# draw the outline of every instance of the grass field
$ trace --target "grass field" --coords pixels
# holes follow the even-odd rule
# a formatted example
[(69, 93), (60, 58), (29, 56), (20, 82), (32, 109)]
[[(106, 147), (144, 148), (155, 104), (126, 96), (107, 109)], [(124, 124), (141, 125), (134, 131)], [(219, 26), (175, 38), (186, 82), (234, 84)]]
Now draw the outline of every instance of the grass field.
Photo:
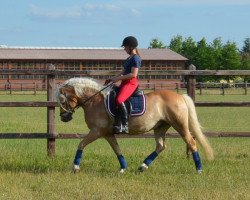
[[(246, 200), (250, 199), (250, 193), (249, 189), (250, 183), (250, 140), (246, 138), (209, 138), (215, 152), (215, 160), (211, 162), (206, 161), (201, 150), (201, 156), (205, 171), (201, 174), (196, 174), (193, 161), (185, 158), (185, 145), (181, 139), (167, 139), (167, 148), (145, 173), (137, 173), (137, 169), (146, 156), (154, 150), (155, 144), (153, 139), (120, 139), (119, 143), (129, 165), (128, 169), (125, 174), (118, 174), (119, 164), (112, 150), (106, 142), (100, 139), (87, 147), (84, 153), (85, 155), (81, 165), (81, 171), (77, 174), (70, 174), (71, 165), (79, 140), (56, 140), (56, 157), (52, 159), (47, 157), (46, 140), (0, 140), (0, 200), (11, 199), (12, 200), (27, 199), (69, 200), (74, 199), (165, 199), (184, 200), (188, 199), (225, 200), (237, 199)], [(197, 108), (199, 118), (205, 130), (214, 131), (250, 131), (250, 126), (249, 120), (250, 116), (250, 108)], [(0, 108), (0, 133), (23, 132), (46, 132), (46, 108)], [(79, 109), (74, 116), (74, 120), (66, 124), (59, 121), (57, 109), (56, 118), (56, 132), (72, 133), (84, 133), (88, 131), (83, 121), (83, 112)], [(197, 101), (250, 101), (250, 96), (240, 95), (197, 95)], [(37, 101), (46, 100), (45, 95), (0, 95), (0, 101)]]
[(216, 158), (214, 162), (208, 162), (203, 159), (204, 171), (202, 174), (196, 174), (194, 167), (193, 161), (185, 158), (185, 147), (183, 143), (180, 139), (170, 139), (166, 142), (168, 147), (145, 173), (140, 174), (135, 171), (149, 152), (153, 150), (154, 146), (154, 139), (124, 139), (119, 141), (129, 165), (128, 171), (124, 174), (120, 175), (117, 173), (119, 165), (111, 149), (104, 140), (98, 140), (87, 148), (85, 152), (85, 156), (81, 166), (81, 171), (77, 174), (70, 174), (70, 168), (78, 140), (61, 140), (57, 142), (57, 156), (53, 159), (49, 159), (45, 153), (46, 142), (43, 140), (14, 140), (10, 141), (4, 140), (0, 141), (1, 156), (0, 169), (0, 199), (52, 199), (134, 199), (204, 199), (208, 200), (213, 199), (229, 200), (234, 199), (248, 200), (250, 196), (249, 188), (250, 178), (249, 174), (250, 158), (249, 148), (250, 144), (250, 140), (241, 138), (226, 138), (222, 139), (210, 139), (215, 150)]

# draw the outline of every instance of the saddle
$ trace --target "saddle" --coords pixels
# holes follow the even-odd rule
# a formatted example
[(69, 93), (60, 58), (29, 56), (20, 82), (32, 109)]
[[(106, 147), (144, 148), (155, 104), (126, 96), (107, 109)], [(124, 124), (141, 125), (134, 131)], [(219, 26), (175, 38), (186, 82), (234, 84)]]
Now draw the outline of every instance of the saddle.
[[(128, 112), (128, 115), (133, 116), (140, 116), (144, 114), (146, 110), (146, 101), (145, 96), (143, 91), (142, 91), (137, 88), (130, 98), (124, 102)], [(106, 107), (107, 111), (110, 115), (114, 117), (116, 112), (116, 102), (115, 100), (117, 95), (119, 91), (119, 87), (117, 86), (113, 86), (111, 90), (107, 96), (106, 100)]]

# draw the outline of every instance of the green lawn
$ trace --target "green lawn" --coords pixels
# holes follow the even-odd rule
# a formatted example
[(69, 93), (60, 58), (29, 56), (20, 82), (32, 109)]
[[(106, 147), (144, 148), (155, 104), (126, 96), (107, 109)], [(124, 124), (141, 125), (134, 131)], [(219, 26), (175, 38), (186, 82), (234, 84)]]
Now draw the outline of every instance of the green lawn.
[(181, 139), (167, 139), (167, 149), (159, 156), (148, 170), (142, 174), (137, 172), (136, 170), (143, 160), (154, 148), (154, 139), (125, 139), (119, 140), (124, 155), (127, 159), (129, 167), (127, 171), (122, 175), (117, 173), (119, 165), (114, 154), (108, 144), (103, 140), (99, 140), (89, 146), (85, 151), (85, 156), (81, 166), (81, 171), (77, 174), (71, 174), (70, 170), (78, 140), (61, 140), (57, 142), (57, 156), (53, 159), (49, 159), (45, 153), (46, 141), (42, 140), (0, 140), (1, 157), (0, 170), (0, 199), (10, 199), (15, 200), (26, 199), (47, 200), (90, 199), (178, 199), (235, 200), (248, 200), (250, 197), (249, 185), (250, 181), (249, 171), (250, 167), (250, 154), (249, 152), (250, 140), (241, 138), (214, 138), (210, 140), (215, 150), (216, 159), (212, 162), (205, 161), (202, 155), (204, 170), (202, 174), (196, 174), (192, 160), (187, 160), (185, 156), (185, 146)]

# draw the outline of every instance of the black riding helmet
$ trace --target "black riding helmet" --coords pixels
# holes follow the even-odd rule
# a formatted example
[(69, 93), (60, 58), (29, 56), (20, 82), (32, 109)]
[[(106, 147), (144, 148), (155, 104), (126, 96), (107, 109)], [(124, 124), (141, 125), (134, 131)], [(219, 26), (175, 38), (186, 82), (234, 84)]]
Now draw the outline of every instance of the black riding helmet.
[(138, 46), (138, 42), (136, 38), (132, 36), (127, 36), (129, 37), (124, 38), (122, 45), (121, 44), (122, 47), (125, 46), (136, 48)]

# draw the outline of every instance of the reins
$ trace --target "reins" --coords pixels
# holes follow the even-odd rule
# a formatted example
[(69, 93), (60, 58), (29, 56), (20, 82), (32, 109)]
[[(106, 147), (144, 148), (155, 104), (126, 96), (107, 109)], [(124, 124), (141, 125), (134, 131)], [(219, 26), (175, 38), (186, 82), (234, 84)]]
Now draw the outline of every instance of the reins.
[(95, 96), (101, 92), (114, 84), (115, 83), (111, 82), (108, 84), (103, 88), (88, 98), (83, 102), (83, 106), (85, 106), (86, 102), (87, 102)]

